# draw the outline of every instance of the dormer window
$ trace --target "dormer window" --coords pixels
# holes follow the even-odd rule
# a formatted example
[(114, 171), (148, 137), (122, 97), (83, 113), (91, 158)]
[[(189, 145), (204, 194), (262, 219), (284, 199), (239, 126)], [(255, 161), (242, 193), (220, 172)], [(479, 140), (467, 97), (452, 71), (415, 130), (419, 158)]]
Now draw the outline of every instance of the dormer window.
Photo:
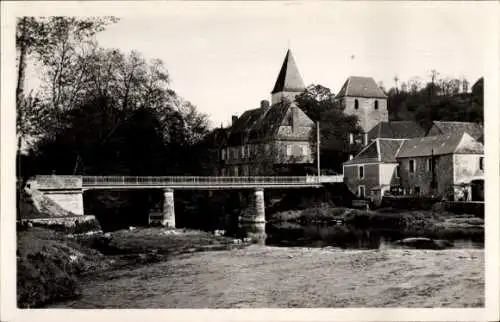
[(377, 110), (378, 110), (379, 106), (378, 100), (375, 100), (374, 105), (374, 109)]
[(356, 98), (354, 102), (354, 107), (356, 110), (359, 109), (359, 102)]

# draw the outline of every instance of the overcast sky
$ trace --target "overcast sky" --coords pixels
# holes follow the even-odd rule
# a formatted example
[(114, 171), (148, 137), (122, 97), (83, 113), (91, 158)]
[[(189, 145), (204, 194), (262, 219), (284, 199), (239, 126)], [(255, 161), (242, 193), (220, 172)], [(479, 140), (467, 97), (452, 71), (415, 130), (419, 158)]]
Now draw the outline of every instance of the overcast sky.
[[(268, 99), (288, 47), (292, 49), (297, 65), (306, 85), (313, 83), (327, 86), (337, 93), (348, 76), (371, 76), (384, 83), (387, 88), (393, 85), (395, 74), (403, 81), (415, 76), (427, 79), (430, 70), (436, 69), (444, 76), (466, 78), (472, 83), (485, 73), (486, 63), (492, 53), (484, 48), (494, 40), (487, 31), (497, 27), (490, 7), (479, 3), (460, 4), (417, 2), (404, 3), (324, 2), (317, 3), (257, 2), (236, 4), (227, 2), (174, 4), (150, 2), (147, 13), (138, 9), (123, 15), (121, 21), (97, 36), (101, 46), (119, 48), (125, 51), (137, 50), (149, 58), (159, 58), (164, 61), (171, 75), (173, 89), (186, 99), (197, 105), (200, 111), (209, 114), (213, 125), (228, 124), (232, 114), (240, 115), (245, 110), (258, 107), (260, 100)], [(123, 11), (116, 10), (116, 16)]]

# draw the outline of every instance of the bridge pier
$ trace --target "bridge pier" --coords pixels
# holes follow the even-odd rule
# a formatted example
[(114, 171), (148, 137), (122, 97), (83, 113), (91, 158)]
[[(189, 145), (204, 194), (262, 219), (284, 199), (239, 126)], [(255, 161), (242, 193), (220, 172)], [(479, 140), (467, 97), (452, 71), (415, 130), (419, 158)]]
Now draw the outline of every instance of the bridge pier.
[(175, 213), (174, 194), (174, 190), (172, 189), (163, 189), (163, 202), (162, 213), (163, 217), (162, 221), (162, 225), (168, 227), (175, 228)]
[(258, 188), (252, 191), (254, 192), (249, 196), (248, 204), (247, 208), (243, 210), (239, 218), (239, 222), (260, 223), (265, 223), (265, 210), (264, 193), (264, 189)]

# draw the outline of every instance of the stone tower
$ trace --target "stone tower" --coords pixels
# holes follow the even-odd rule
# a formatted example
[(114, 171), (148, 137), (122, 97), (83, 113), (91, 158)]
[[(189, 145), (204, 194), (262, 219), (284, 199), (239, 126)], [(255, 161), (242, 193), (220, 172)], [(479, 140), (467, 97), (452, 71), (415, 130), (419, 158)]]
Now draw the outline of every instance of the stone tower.
[(365, 77), (351, 76), (346, 81), (335, 99), (340, 103), (346, 114), (351, 115), (357, 115), (359, 120), (359, 124), (363, 130), (364, 134), (368, 133), (375, 125), (382, 121), (388, 122), (387, 96), (377, 85), (374, 79), (370, 77)]
[(283, 101), (285, 99), (292, 101), (294, 100), (296, 96), (303, 92), (305, 90), (305, 86), (294, 59), (292, 53), (290, 49), (288, 49), (280, 71), (274, 87), (271, 93), (271, 100), (272, 105), (276, 104)]

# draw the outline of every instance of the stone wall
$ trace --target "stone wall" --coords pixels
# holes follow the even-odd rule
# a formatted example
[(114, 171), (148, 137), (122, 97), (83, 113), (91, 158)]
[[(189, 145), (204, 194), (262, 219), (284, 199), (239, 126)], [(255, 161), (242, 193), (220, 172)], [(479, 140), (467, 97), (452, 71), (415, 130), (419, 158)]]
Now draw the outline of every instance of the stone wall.
[(82, 191), (57, 191), (59, 192), (44, 193), (45, 197), (46, 197), (54, 202), (62, 208), (67, 211), (75, 215), (84, 215), (83, 199), (83, 195)]
[[(431, 156), (424, 156), (426, 157), (404, 158), (400, 158), (400, 180), (402, 188), (409, 192), (413, 193), (413, 192), (417, 186), (420, 190), (420, 194), (429, 195), (432, 191), (431, 187), (432, 177), (432, 171), (429, 171), (427, 167), (427, 161)], [(453, 155), (442, 155), (440, 156), (435, 156), (435, 177), (437, 182), (436, 193), (439, 195), (445, 196), (450, 193), (450, 189), (453, 183)], [(415, 172), (411, 173), (409, 171), (409, 166), (410, 160), (415, 160)]]
[[(388, 121), (387, 99), (383, 98), (374, 98), (352, 97), (344, 97), (342, 103), (343, 108), (344, 106), (344, 113), (351, 115), (357, 115), (359, 119), (359, 123), (365, 133), (372, 129), (377, 124), (382, 121)], [(358, 100), (358, 109), (355, 109), (355, 100)], [(375, 109), (375, 101), (379, 102), (378, 103), (378, 109)]]
[[(379, 182), (380, 174), (379, 164), (371, 163), (372, 164), (348, 165), (344, 166), (344, 173), (345, 183), (350, 191), (358, 196), (358, 186), (365, 186), (365, 196), (369, 196), (372, 188), (379, 186)], [(358, 171), (359, 166), (364, 166), (364, 177), (361, 179), (359, 178)]]

